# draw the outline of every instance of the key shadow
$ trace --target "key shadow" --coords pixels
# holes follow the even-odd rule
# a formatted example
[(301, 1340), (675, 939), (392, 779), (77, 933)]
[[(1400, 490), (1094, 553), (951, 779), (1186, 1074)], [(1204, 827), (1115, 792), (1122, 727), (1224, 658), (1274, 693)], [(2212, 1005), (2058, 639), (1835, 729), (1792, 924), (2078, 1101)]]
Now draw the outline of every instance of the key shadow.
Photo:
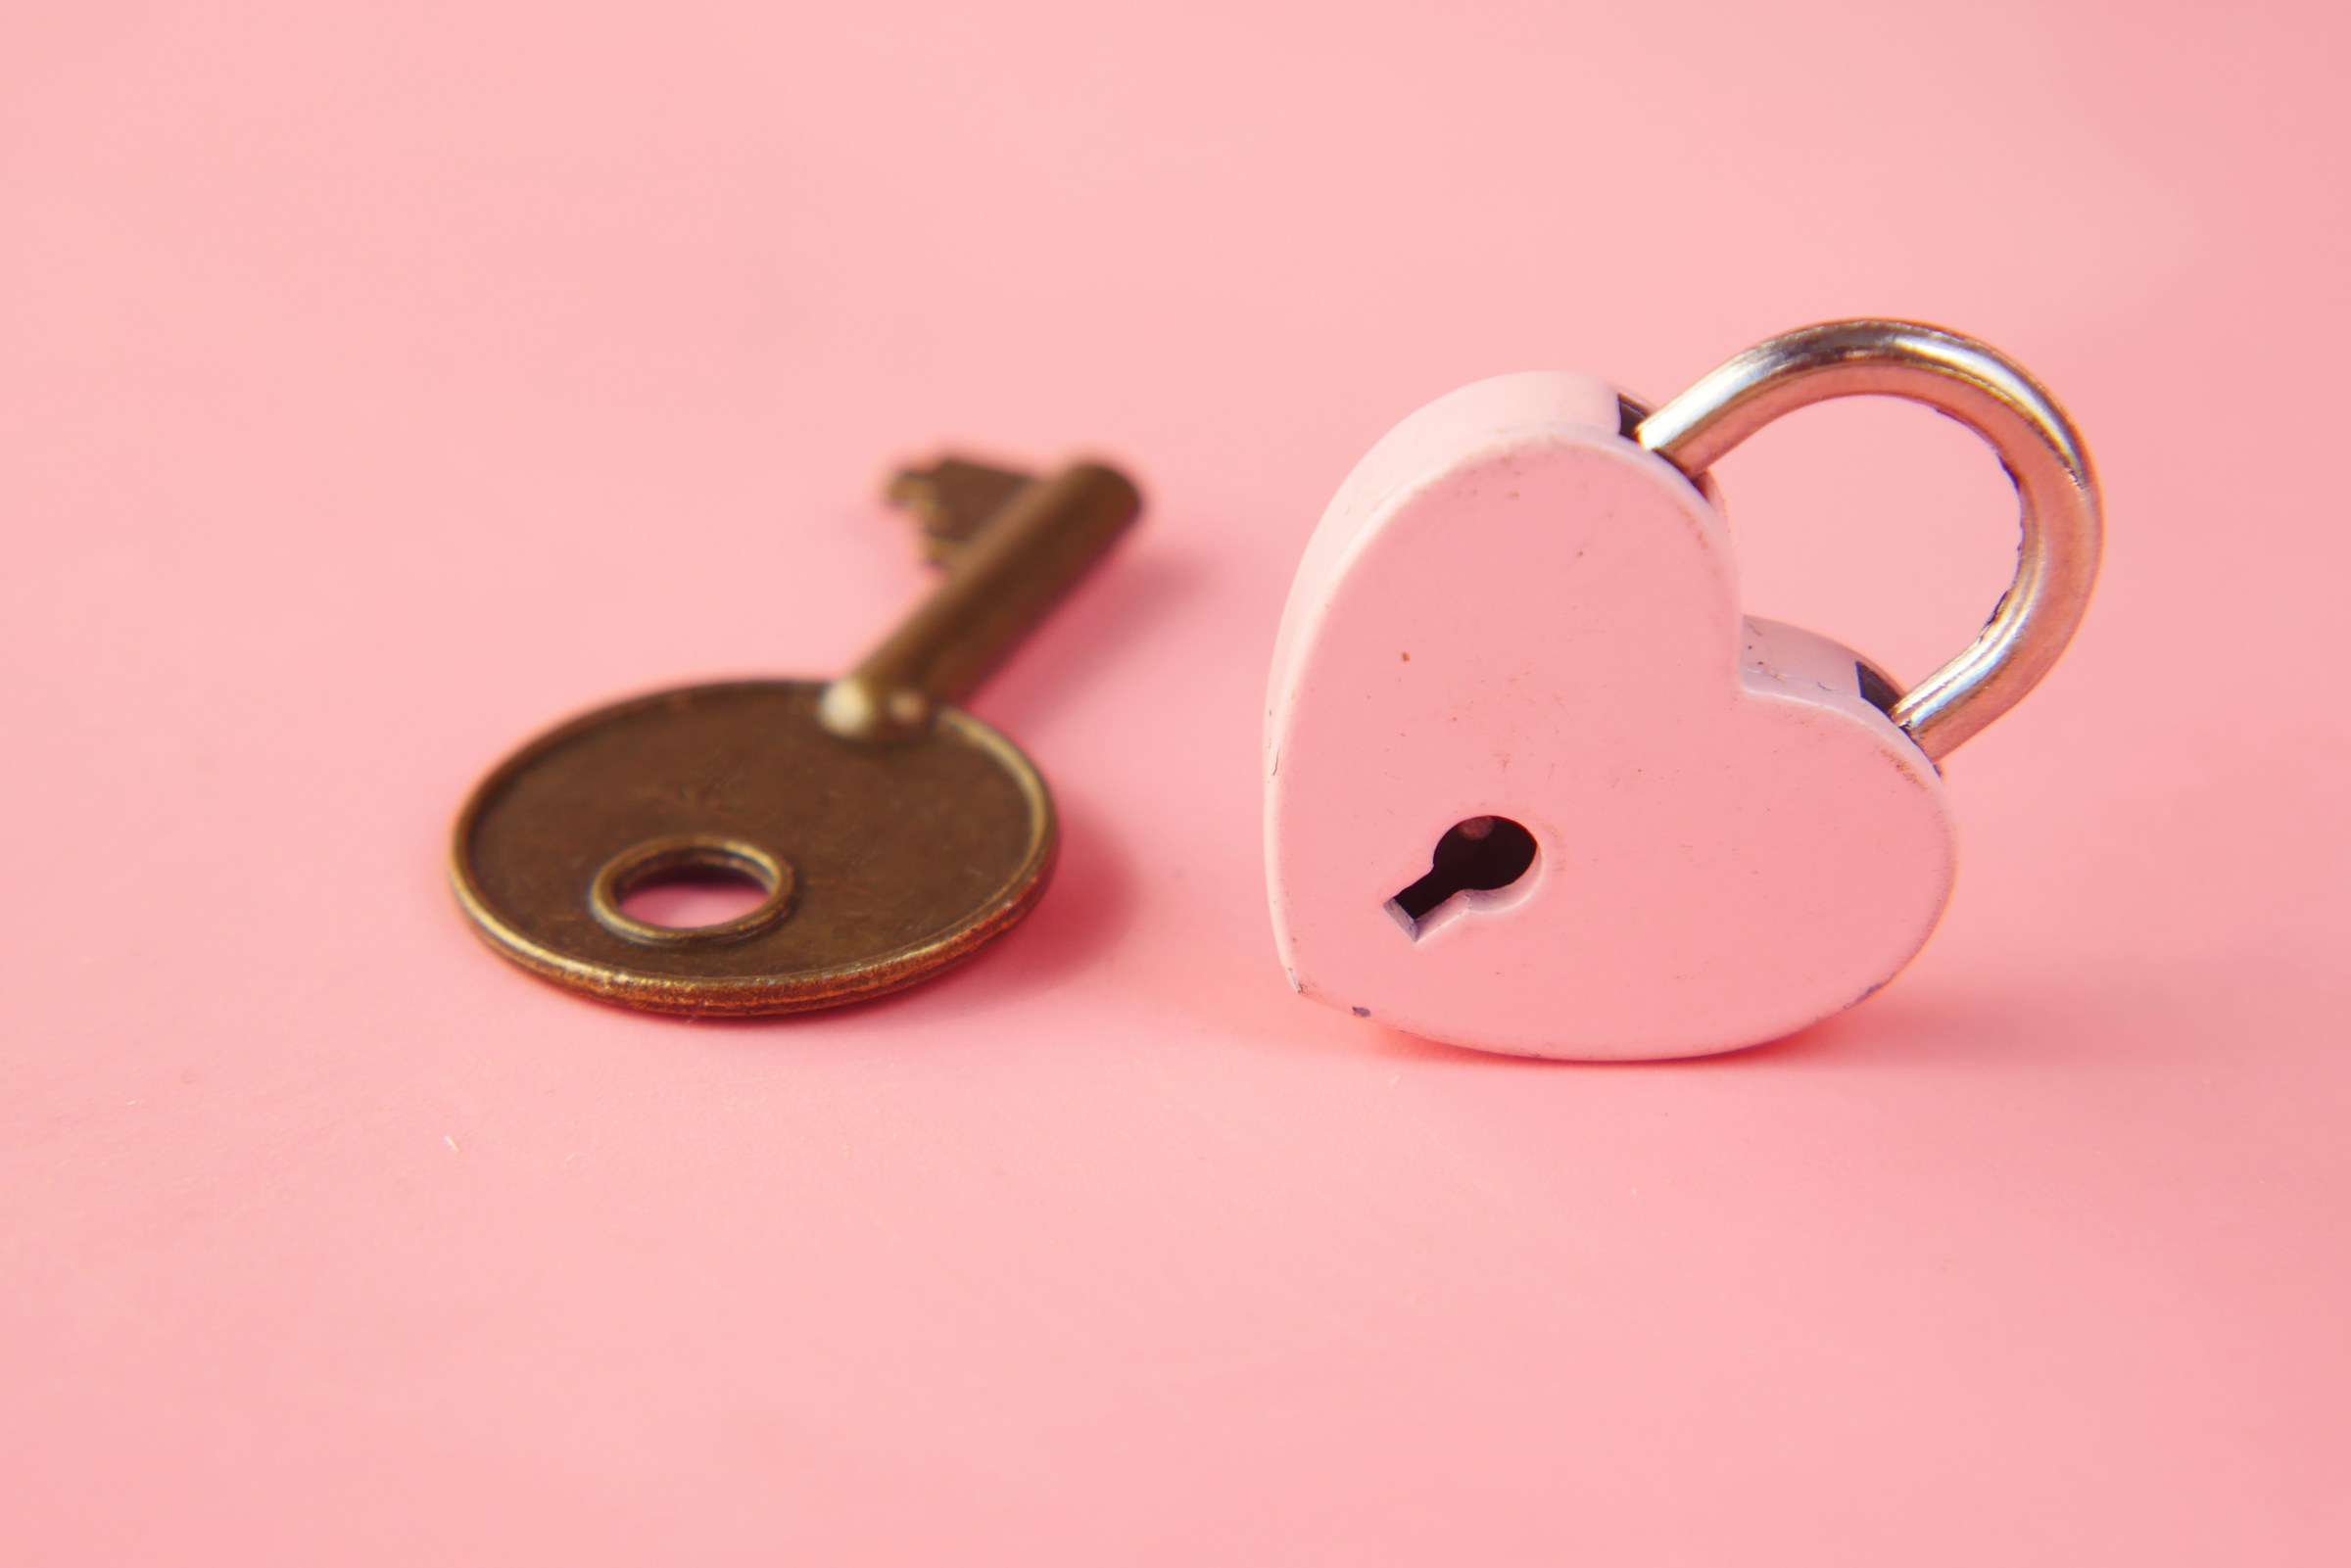
[[(772, 1031), (821, 1036), (834, 1024), (891, 1018), (902, 1009), (946, 1009), (936, 1016), (952, 1023), (1007, 1006), (1033, 1006), (1041, 992), (1108, 950), (1133, 923), (1137, 898), (1135, 869), (1117, 833), (1090, 803), (1064, 790), (1048, 768), (1060, 830), (1056, 862), (1045, 892), (1028, 919), (955, 967), (894, 994), (835, 1009), (739, 1019), (642, 1014), (669, 1024), (735, 1033), (763, 1044)], [(1122, 548), (1044, 621), (985, 688), (983, 717), (1018, 743), (1031, 724), (1080, 694), (1078, 687), (1103, 678), (1094, 666), (1109, 665), (1111, 679), (1126, 647), (1149, 636), (1207, 576), (1203, 560), (1147, 541)]]
[[(1117, 840), (1090, 808), (1056, 801), (1061, 839), (1047, 888), (1030, 916), (964, 961), (901, 991), (845, 1006), (790, 1014), (722, 1018), (647, 1013), (638, 1016), (662, 1024), (738, 1035), (747, 1044), (797, 1035), (857, 1041), (856, 1021), (889, 1019), (905, 1009), (920, 1009), (945, 1026), (944, 1038), (958, 1038), (960, 1025), (1013, 1007), (1034, 1007), (1047, 988), (1111, 948), (1133, 921), (1136, 904), (1135, 871)], [(598, 1008), (607, 1005), (583, 997), (577, 999)]]
[(1013, 1006), (1033, 1007), (1049, 987), (1110, 950), (1133, 922), (1139, 900), (1135, 869), (1117, 836), (1090, 805), (1057, 800), (1062, 839), (1050, 885), (1032, 913), (1017, 927), (925, 988), (956, 1005), (993, 1011), (1001, 998)]
[(1160, 625), (1206, 580), (1208, 567), (1200, 557), (1146, 540), (1114, 554), (1020, 645), (970, 706), (1020, 744), (1025, 734), (1099, 683), (1118, 681), (1127, 649), (1159, 634)]

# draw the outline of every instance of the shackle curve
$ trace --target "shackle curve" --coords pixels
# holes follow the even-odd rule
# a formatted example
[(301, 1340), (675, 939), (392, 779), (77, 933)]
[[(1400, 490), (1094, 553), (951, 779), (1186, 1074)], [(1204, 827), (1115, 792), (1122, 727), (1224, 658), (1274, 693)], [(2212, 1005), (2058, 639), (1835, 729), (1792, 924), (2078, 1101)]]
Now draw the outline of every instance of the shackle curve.
[(1770, 421), (1810, 404), (1852, 395), (1892, 396), (1928, 405), (1968, 427), (1991, 447), (2017, 489), (2022, 514), (2017, 574), (1974, 643), (1898, 698), (1889, 715), (1933, 760), (1942, 758), (2014, 706), (2053, 666), (2083, 618), (2094, 583), (2103, 540), (2099, 491), (2087, 448), (2055, 399), (2018, 364), (1984, 343), (1936, 326), (1893, 320), (1854, 320), (1804, 327), (1773, 338), (1731, 358), (1640, 422), (1634, 440), (1694, 479)]

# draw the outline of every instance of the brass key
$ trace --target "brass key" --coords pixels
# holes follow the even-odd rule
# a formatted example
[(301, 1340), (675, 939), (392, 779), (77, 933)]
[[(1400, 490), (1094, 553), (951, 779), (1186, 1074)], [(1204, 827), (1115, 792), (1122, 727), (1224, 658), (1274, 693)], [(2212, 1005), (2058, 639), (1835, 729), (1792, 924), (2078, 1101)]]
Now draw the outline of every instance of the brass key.
[[(1057, 841), (1051, 796), (1032, 764), (996, 731), (954, 706), (1102, 555), (1141, 510), (1136, 488), (1114, 468), (1080, 461), (1044, 480), (950, 457), (895, 477), (889, 495), (915, 511), (946, 575), (926, 600), (850, 673), (833, 682), (750, 681), (688, 687), (623, 702), (575, 719), (525, 745), (478, 785), (456, 824), (451, 872), (460, 905), (493, 948), (555, 983), (619, 1004), (676, 1014), (783, 1014), (857, 1002), (910, 986), (953, 965), (1019, 922), (1041, 896)], [(713, 925), (684, 927), (648, 924), (622, 907), (647, 882), (700, 871), (749, 879), (765, 893), (755, 909)]]

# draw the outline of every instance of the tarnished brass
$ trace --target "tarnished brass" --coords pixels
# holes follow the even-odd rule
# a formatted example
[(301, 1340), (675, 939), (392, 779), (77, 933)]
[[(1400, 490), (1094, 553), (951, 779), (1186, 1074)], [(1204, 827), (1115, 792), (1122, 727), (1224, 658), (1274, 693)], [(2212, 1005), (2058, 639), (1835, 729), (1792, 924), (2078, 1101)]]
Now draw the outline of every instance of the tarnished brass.
[[(527, 744), (479, 784), (456, 824), (451, 871), (459, 902), (486, 940), (509, 959), (561, 985), (624, 1005), (682, 1014), (742, 1015), (806, 1011), (881, 996), (934, 975), (1017, 923), (1040, 897), (1055, 853), (1055, 819), (1047, 787), (1031, 763), (995, 730), (947, 703), (967, 692), (1100, 556), (1140, 511), (1133, 485), (1109, 467), (1080, 463), (1043, 482), (952, 459), (893, 480), (891, 496), (914, 505), (943, 549), (947, 578), (853, 673), (835, 682), (756, 681), (692, 687), (633, 699), (582, 716)], [(634, 886), (680, 871), (713, 868), (750, 877), (766, 893), (756, 909), (715, 926), (677, 929), (637, 921), (622, 906)], [(997, 508), (983, 524), (970, 522), (975, 496)]]
[[(948, 574), (934, 593), (855, 668), (826, 689), (819, 719), (837, 735), (864, 740), (902, 739), (926, 732), (934, 709), (970, 691), (1101, 555), (1139, 512), (1139, 496), (1125, 475), (1103, 465), (1082, 462), (1012, 491), (997, 513), (951, 549)], [(931, 494), (928, 516), (951, 518), (952, 492), (940, 490), (930, 477), (936, 469), (900, 476), (891, 491), (900, 496)]]
[(908, 508), (924, 531), (926, 554), (935, 564), (947, 565), (959, 547), (1001, 511), (1014, 495), (1036, 481), (1033, 475), (949, 455), (921, 470), (903, 470), (893, 476), (886, 491), (890, 499)]

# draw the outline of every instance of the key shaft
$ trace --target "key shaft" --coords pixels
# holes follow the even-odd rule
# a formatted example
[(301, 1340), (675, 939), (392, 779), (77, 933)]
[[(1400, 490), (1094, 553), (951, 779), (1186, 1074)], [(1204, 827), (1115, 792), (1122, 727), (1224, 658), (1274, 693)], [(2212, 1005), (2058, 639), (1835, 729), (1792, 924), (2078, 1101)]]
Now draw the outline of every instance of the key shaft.
[(862, 662), (824, 689), (818, 719), (832, 734), (861, 742), (905, 739), (927, 732), (939, 705), (960, 702), (1068, 593), (1140, 514), (1140, 495), (1126, 475), (1102, 463), (1079, 462), (1014, 492), (995, 515), (951, 553), (944, 579)]

